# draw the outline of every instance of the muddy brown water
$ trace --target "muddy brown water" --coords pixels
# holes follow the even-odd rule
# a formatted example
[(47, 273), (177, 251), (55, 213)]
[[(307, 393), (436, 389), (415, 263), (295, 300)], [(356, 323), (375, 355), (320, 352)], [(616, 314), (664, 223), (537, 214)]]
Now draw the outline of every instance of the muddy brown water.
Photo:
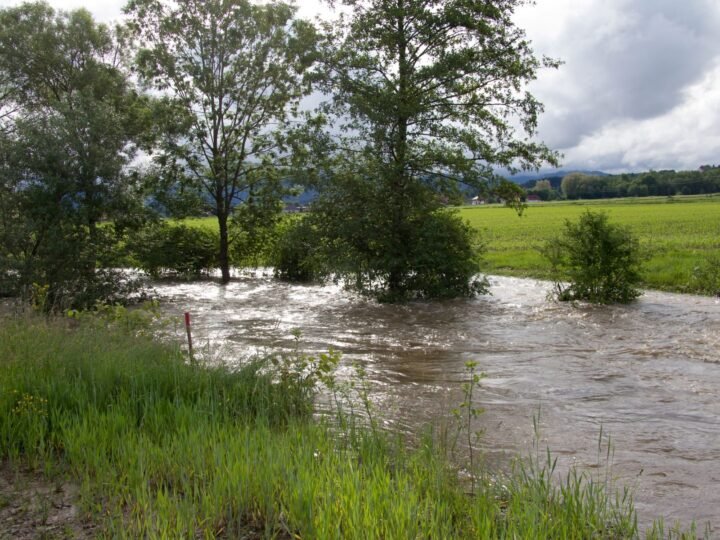
[[(357, 298), (336, 286), (301, 286), (281, 283), (259, 274), (238, 279), (223, 287), (215, 282), (161, 283), (155, 287), (172, 312), (192, 312), (196, 347), (212, 349), (228, 362), (241, 361), (250, 354), (293, 349), (292, 329), (301, 329), (303, 350), (309, 353), (336, 349), (343, 353), (342, 377), (352, 370), (349, 365), (356, 360), (366, 367), (372, 386), (372, 398), (386, 423), (411, 435), (427, 423), (439, 423), (462, 399), (460, 385), (465, 376), (465, 361), (474, 360), (486, 375), (476, 396), (476, 405), (486, 409), (476, 427), (484, 430), (481, 446), (485, 459), (502, 466), (518, 455), (527, 455), (535, 438), (532, 417), (540, 416), (540, 447), (549, 447), (564, 471), (574, 464), (591, 472), (604, 463), (608, 436), (613, 450), (611, 474), (617, 485), (631, 487), (642, 524), (662, 515), (667, 522), (696, 520), (700, 531), (711, 521), (714, 535), (720, 533), (720, 300), (711, 298), (648, 292), (634, 305), (601, 307), (560, 304), (547, 300), (547, 282), (492, 276), (491, 295), (471, 300), (384, 306)], [(603, 435), (602, 456), (597, 456), (601, 428)]]

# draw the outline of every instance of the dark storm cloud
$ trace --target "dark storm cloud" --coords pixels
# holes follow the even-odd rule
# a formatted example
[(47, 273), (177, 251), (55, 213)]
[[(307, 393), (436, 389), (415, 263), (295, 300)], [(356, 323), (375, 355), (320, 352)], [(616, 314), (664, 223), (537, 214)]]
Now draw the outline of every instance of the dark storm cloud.
[(650, 119), (666, 114), (682, 103), (685, 89), (703, 78), (720, 54), (720, 39), (716, 38), (720, 20), (720, 4), (715, 0), (574, 0), (540, 0), (535, 7), (527, 9), (536, 16), (521, 17), (519, 23), (525, 25), (537, 51), (562, 59), (565, 63), (558, 73), (545, 75), (534, 85), (534, 91), (546, 105), (546, 113), (541, 122), (541, 137), (551, 145), (560, 148), (573, 148), (585, 136), (593, 134), (611, 122)]

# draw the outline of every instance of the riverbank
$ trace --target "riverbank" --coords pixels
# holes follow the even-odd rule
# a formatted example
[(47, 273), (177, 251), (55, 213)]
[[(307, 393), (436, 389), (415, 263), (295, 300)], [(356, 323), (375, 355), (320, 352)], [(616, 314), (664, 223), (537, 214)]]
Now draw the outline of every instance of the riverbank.
[(491, 471), (478, 470), (474, 496), (469, 496), (467, 482), (458, 481), (458, 470), (451, 466), (436, 438), (425, 436), (411, 449), (396, 435), (369, 429), (347, 415), (339, 432), (337, 423), (317, 419), (312, 413), (312, 392), (306, 375), (282, 370), (271, 376), (272, 365), (253, 364), (237, 369), (190, 366), (175, 348), (94, 325), (70, 329), (66, 323), (4, 320), (0, 329), (0, 456), (9, 469), (33, 471), (54, 482), (79, 486), (76, 505), (99, 532), (112, 537), (169, 537), (450, 538), (543, 537), (547, 538), (638, 537), (635, 514), (629, 498), (615, 499), (603, 483), (578, 474), (563, 482), (551, 482), (552, 471), (538, 462), (518, 466), (512, 476), (492, 479)]

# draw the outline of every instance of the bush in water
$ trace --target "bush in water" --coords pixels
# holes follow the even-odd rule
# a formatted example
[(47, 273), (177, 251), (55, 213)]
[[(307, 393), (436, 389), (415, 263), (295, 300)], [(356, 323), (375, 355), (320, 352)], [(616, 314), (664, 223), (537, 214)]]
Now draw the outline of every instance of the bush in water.
[(310, 219), (302, 217), (294, 220), (288, 220), (282, 224), (274, 249), (272, 260), (276, 277), (285, 281), (305, 283), (322, 280), (327, 274), (319, 248), (320, 238)]
[[(473, 229), (454, 211), (439, 210), (428, 216), (417, 225), (415, 246), (410, 255), (412, 271), (402, 286), (404, 298), (439, 299), (470, 297), (488, 293), (488, 281), (479, 275), (481, 258), (485, 248), (477, 231)], [(384, 290), (390, 297), (391, 301), (395, 299), (391, 290)], [(377, 296), (383, 300), (382, 295)]]
[(171, 225), (163, 222), (150, 225), (143, 229), (128, 242), (128, 247), (132, 258), (137, 267), (156, 277), (171, 275), (185, 277), (196, 277), (218, 266), (217, 261), (218, 245), (219, 239), (217, 233), (209, 230), (181, 225)]
[(640, 280), (641, 255), (638, 241), (627, 228), (609, 223), (607, 214), (588, 211), (582, 215), (577, 223), (566, 221), (564, 230), (560, 236), (548, 242), (543, 249), (544, 256), (550, 260), (555, 276), (555, 295), (560, 301), (583, 300), (602, 304), (630, 302), (642, 294), (636, 287)]

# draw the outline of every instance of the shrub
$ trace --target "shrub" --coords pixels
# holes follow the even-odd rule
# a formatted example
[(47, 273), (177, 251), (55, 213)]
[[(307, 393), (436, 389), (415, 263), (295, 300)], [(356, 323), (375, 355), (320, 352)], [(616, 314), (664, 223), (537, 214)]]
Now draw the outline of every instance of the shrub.
[(137, 267), (155, 277), (167, 276), (196, 277), (217, 267), (217, 257), (219, 240), (217, 233), (209, 230), (181, 225), (172, 225), (162, 222), (147, 226), (129, 240), (128, 247), (132, 258)]
[(406, 257), (403, 262), (404, 271), (395, 285), (390, 287), (392, 269), (394, 265), (391, 255), (382, 251), (370, 241), (372, 249), (356, 250), (341, 240), (324, 236), (310, 215), (287, 223), (277, 242), (273, 261), (276, 277), (293, 282), (307, 282), (323, 280), (332, 274), (336, 279), (343, 279), (346, 286), (364, 295), (382, 302), (392, 302), (422, 299), (443, 299), (473, 296), (487, 292), (487, 281), (478, 277), (482, 246), (478, 239), (478, 233), (454, 212), (437, 211), (421, 219), (414, 220), (411, 224)]
[[(399, 262), (391, 256), (378, 251), (373, 265), (367, 264), (368, 270), (363, 272), (351, 271), (346, 274), (347, 283), (360, 293), (382, 302), (401, 302), (417, 300), (446, 299), (476, 296), (487, 292), (487, 281), (479, 276), (482, 248), (477, 231), (473, 229), (454, 212), (442, 209), (410, 221), (406, 250)], [(403, 270), (393, 277), (394, 269), (399, 267)]]
[(455, 213), (447, 211), (437, 211), (419, 224), (416, 231), (417, 239), (412, 257), (412, 267), (414, 271), (408, 276), (406, 290), (416, 297), (426, 299), (441, 299), (463, 297), (470, 297), (487, 292), (487, 280), (478, 277), (481, 256), (483, 247), (479, 240), (478, 233)]
[(549, 259), (556, 277), (555, 294), (558, 299), (563, 301), (580, 300), (604, 304), (630, 302), (642, 294), (635, 286), (640, 282), (641, 255), (638, 241), (627, 228), (609, 223), (607, 214), (588, 211), (582, 215), (577, 223), (566, 221), (564, 230), (560, 236), (547, 243), (543, 250), (545, 257)]
[(288, 220), (281, 225), (272, 258), (276, 278), (292, 282), (310, 282), (322, 280), (326, 275), (325, 265), (319, 249), (320, 239), (318, 234), (310, 219), (303, 217), (296, 219)]
[[(35, 236), (27, 230), (22, 234), (17, 235), (0, 232), (0, 297), (9, 296), (31, 303), (36, 310), (48, 313), (64, 311), (68, 309), (87, 309), (98, 303), (129, 304), (144, 298), (141, 281), (120, 270), (126, 264), (123, 258), (124, 248), (120, 247), (120, 235), (112, 224), (103, 224), (91, 231), (88, 227), (75, 224), (60, 223), (46, 229), (43, 242), (33, 243)], [(39, 303), (36, 292), (43, 290), (41, 303)], [(17, 231), (22, 232), (19, 226)]]

